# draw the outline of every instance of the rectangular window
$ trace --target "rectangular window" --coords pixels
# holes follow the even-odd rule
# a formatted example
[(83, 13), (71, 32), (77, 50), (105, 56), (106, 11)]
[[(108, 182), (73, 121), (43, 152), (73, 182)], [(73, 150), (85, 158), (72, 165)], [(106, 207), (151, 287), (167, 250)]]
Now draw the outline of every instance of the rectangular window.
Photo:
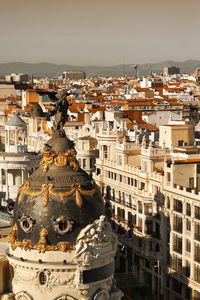
[(91, 157), (90, 160), (90, 169), (92, 169), (94, 165), (93, 163), (93, 159)]
[(186, 229), (187, 231), (191, 231), (191, 223), (190, 219), (187, 218), (186, 221)]
[(200, 262), (200, 244), (196, 243), (194, 243), (194, 259), (196, 262)]
[(114, 180), (116, 180), (116, 173), (114, 173)]
[(168, 171), (167, 173), (167, 181), (170, 182), (171, 180), (171, 175)]
[(128, 176), (128, 185), (130, 185), (130, 178)]
[(120, 175), (120, 182), (122, 182), (122, 175)]
[(200, 207), (196, 206), (195, 207), (195, 218), (200, 219)]
[(137, 181), (138, 180), (134, 179), (134, 186), (137, 187)]
[(103, 145), (103, 148), (104, 158), (108, 159), (106, 158), (108, 158), (108, 154), (107, 150), (108, 152), (107, 145)]
[(186, 241), (186, 250), (185, 248), (186, 252), (189, 252), (190, 254), (191, 250), (191, 244), (190, 240), (186, 239), (185, 243)]
[[(199, 283), (200, 283), (200, 267), (199, 266), (194, 264), (194, 280)], [(196, 298), (196, 299), (200, 299), (200, 298)]]
[(174, 269), (179, 272), (181, 273), (182, 271), (182, 258), (178, 257), (177, 255), (173, 255), (172, 263), (173, 269)]
[(173, 240), (173, 250), (181, 254), (182, 254), (182, 238), (175, 234), (174, 233)]
[(142, 203), (140, 202), (138, 202), (138, 212), (141, 213), (142, 213)]
[(174, 200), (174, 210), (178, 212), (182, 213), (182, 201), (175, 199)]
[(186, 260), (185, 271), (185, 273), (186, 277), (190, 277), (190, 262)]
[(170, 199), (167, 195), (167, 208), (170, 209)]
[(174, 222), (173, 230), (178, 232), (181, 233), (182, 233), (182, 217), (181, 217), (178, 215), (174, 215), (174, 217), (173, 224)]
[(83, 159), (83, 169), (87, 168), (86, 167), (86, 159)]
[(189, 178), (189, 188), (193, 189), (194, 187), (194, 178)]
[(144, 205), (145, 215), (150, 216), (152, 215), (152, 205), (150, 204), (146, 204)]
[(101, 173), (101, 169), (97, 168), (96, 171), (97, 175), (100, 175)]
[(191, 216), (191, 205), (188, 203), (186, 203), (186, 214), (187, 216)]
[(200, 241), (200, 223), (199, 222), (195, 222), (195, 239), (199, 241)]
[(183, 146), (184, 142), (183, 140), (179, 140), (178, 142), (178, 146)]

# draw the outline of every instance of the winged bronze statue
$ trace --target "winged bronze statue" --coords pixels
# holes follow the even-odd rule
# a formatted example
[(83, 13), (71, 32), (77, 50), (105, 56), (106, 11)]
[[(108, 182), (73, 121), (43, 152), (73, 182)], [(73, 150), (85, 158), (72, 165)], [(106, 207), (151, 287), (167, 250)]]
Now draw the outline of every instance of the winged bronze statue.
[(50, 119), (50, 117), (55, 116), (55, 121), (53, 127), (53, 133), (56, 135), (65, 135), (64, 130), (63, 128), (65, 123), (68, 119), (68, 115), (67, 112), (69, 105), (68, 101), (67, 101), (66, 97), (70, 95), (68, 92), (64, 92), (59, 98), (57, 97), (56, 92), (43, 91), (39, 91), (37, 92), (41, 95), (48, 95), (50, 99), (54, 102), (52, 105), (53, 106), (53, 110), (48, 110), (47, 117), (48, 122)]

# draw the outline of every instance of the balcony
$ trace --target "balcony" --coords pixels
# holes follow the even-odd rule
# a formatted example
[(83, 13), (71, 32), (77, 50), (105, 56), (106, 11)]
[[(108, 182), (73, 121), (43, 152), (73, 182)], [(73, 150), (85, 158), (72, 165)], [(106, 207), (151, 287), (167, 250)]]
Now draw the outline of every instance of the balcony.
[(114, 202), (118, 203), (129, 208), (131, 208), (135, 210), (137, 209), (135, 204), (131, 203), (127, 201), (122, 200), (116, 197), (109, 196), (105, 196), (105, 199), (107, 199)]
[(196, 199), (199, 199), (200, 193), (200, 191), (196, 189), (192, 189), (188, 187), (177, 185), (178, 184), (173, 184), (173, 186), (169, 185), (171, 184), (166, 184), (166, 186), (165, 190), (167, 190), (171, 192), (176, 192), (176, 194), (178, 189), (178, 192), (182, 191), (181, 194), (185, 194), (186, 197), (191, 197), (191, 196)]

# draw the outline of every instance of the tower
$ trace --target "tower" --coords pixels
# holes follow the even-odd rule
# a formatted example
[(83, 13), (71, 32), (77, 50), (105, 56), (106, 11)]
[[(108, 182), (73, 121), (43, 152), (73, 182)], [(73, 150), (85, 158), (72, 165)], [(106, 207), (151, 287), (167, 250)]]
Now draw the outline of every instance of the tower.
[(27, 134), (27, 126), (25, 122), (19, 117), (16, 115), (9, 120), (9, 121), (5, 123), (5, 152), (11, 152), (15, 153), (22, 152), (27, 152), (27, 146), (26, 142)]
[(29, 152), (27, 150), (27, 124), (18, 116), (16, 115), (9, 120), (9, 121), (5, 123), (5, 152), (0, 152), (0, 203), (2, 207), (7, 207), (8, 203), (8, 200), (12, 202), (15, 201), (17, 194), (18, 189), (23, 183), (26, 178), (38, 167), (41, 156), (37, 153)]
[(12, 231), (9, 237), (10, 246), (7, 253), (7, 257), (13, 270), (12, 289), (13, 299), (20, 300), (59, 300), (63, 299), (74, 300), (116, 300), (121, 299), (122, 293), (113, 285), (114, 257), (116, 252), (117, 240), (105, 218), (104, 204), (97, 186), (87, 173), (80, 168), (76, 159), (76, 153), (73, 143), (66, 137), (62, 128), (65, 116), (56, 115), (56, 121), (54, 135), (48, 142), (44, 149), (43, 156), (40, 166), (24, 183), (19, 189), (13, 215)]

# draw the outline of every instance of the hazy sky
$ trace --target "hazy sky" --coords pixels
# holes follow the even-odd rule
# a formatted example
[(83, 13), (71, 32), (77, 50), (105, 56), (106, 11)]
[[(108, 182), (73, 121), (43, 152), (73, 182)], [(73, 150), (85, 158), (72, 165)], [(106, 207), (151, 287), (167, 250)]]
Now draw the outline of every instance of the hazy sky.
[(30, 62), (50, 62), (60, 64), (89, 65), (107, 65), (135, 63), (157, 62), (169, 59), (181, 61), (189, 59), (200, 59), (200, 39), (199, 35), (200, 25), (200, 0), (83, 0), (12, 0), (6, 1), (2, 0), (0, 14), (0, 63), (17, 61)]

